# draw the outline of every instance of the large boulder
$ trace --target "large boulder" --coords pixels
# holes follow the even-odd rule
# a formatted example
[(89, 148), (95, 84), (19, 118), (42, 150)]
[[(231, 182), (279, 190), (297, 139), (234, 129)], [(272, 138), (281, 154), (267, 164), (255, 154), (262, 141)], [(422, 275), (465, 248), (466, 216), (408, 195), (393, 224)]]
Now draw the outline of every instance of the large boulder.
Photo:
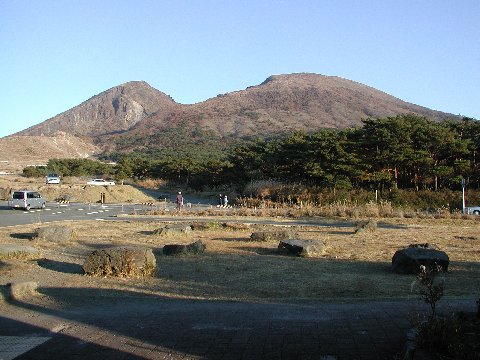
[(325, 250), (325, 245), (322, 241), (310, 240), (302, 240), (290, 239), (288, 240), (284, 240), (279, 242), (278, 248), (280, 252), (285, 254), (292, 255), (307, 257), (313, 257), (323, 255)]
[(20, 300), (25, 297), (31, 296), (37, 294), (38, 283), (31, 281), (26, 281), (22, 282), (15, 282), (8, 284), (9, 286), (9, 297), (14, 300)]
[(144, 276), (150, 276), (155, 272), (156, 266), (156, 259), (151, 249), (142, 247), (125, 247), (115, 247), (94, 251), (85, 260), (83, 267), (85, 274), (95, 276), (114, 276), (121, 277)]
[(37, 228), (33, 237), (34, 240), (42, 240), (54, 242), (61, 243), (72, 241), (76, 238), (76, 233), (75, 229), (70, 226), (64, 225), (49, 225), (41, 228)]
[(418, 246), (412, 245), (407, 248), (396, 251), (392, 259), (392, 270), (397, 273), (404, 274), (418, 274), (422, 265), (429, 267), (438, 266), (441, 271), (447, 271), (449, 264), (449, 257), (445, 252), (432, 248), (427, 244), (422, 244)]
[(274, 240), (272, 241), (280, 241), (289, 239), (293, 239), (298, 236), (297, 235), (296, 233), (290, 230), (281, 230), (277, 231), (261, 231), (253, 232), (250, 237), (251, 242), (252, 241), (256, 241), (263, 242)]
[(193, 255), (198, 254), (204, 252), (206, 247), (201, 240), (195, 242), (190, 244), (168, 244), (163, 247), (163, 255)]

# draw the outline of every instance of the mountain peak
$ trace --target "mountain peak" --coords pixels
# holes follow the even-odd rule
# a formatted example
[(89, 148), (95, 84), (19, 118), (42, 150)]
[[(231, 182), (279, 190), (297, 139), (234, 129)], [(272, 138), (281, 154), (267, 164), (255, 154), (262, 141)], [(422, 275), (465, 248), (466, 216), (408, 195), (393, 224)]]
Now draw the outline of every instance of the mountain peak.
[(206, 131), (219, 136), (266, 136), (293, 130), (312, 131), (321, 128), (343, 128), (361, 125), (364, 118), (381, 118), (406, 113), (414, 113), (436, 120), (454, 116), (405, 102), (366, 85), (338, 77), (309, 73), (295, 73), (270, 76), (260, 84), (246, 89), (221, 95), (197, 104), (187, 105), (178, 104), (168, 95), (152, 87), (146, 81), (131, 81), (112, 88), (97, 95), (77, 106), (38, 125), (23, 131), (19, 135), (47, 135), (62, 131), (78, 136), (89, 137), (98, 142), (111, 142), (120, 132), (125, 136), (138, 138), (181, 127), (190, 131)]
[(126, 131), (151, 114), (157, 112), (165, 111), (176, 105), (173, 99), (164, 93), (152, 87), (146, 81), (131, 81), (114, 87), (94, 96), (71, 109), (26, 130), (19, 132), (18, 135), (50, 135), (58, 131), (62, 131), (78, 136), (94, 137), (101, 135)]

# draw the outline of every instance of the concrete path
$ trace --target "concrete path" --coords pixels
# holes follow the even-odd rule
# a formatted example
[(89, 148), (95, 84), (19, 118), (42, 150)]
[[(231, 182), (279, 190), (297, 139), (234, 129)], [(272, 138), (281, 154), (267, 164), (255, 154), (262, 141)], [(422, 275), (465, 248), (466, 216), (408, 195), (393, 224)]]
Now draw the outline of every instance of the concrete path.
[[(428, 312), (427, 305), (418, 300), (364, 303), (297, 305), (185, 300), (170, 300), (152, 297), (148, 298), (124, 298), (104, 299), (101, 304), (73, 306), (53, 310), (23, 302), (12, 302), (0, 304), (0, 359), (218, 359), (398, 359), (406, 340), (406, 333), (411, 327), (409, 319), (416, 314)], [(440, 312), (453, 311), (474, 311), (475, 300), (443, 300), (439, 302)]]

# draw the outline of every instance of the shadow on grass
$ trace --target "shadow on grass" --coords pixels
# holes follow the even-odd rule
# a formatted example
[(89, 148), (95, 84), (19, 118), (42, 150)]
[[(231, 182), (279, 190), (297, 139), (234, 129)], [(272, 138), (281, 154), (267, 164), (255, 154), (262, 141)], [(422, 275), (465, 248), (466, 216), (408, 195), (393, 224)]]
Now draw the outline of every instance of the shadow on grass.
[(325, 233), (328, 233), (326, 234), (335, 235), (353, 235), (356, 233), (353, 231), (329, 231)]
[(274, 247), (269, 247), (271, 248), (265, 247), (240, 247), (239, 249), (250, 252), (260, 255), (274, 256), (278, 256), (285, 255), (278, 251), (278, 248)]
[(88, 247), (89, 250), (86, 250), (86, 253), (90, 252), (92, 250), (101, 250), (113, 247), (116, 245), (110, 244), (101, 243), (97, 244), (93, 244), (87, 241), (78, 241), (78, 244)]
[(228, 237), (217, 237), (212, 239), (212, 240), (230, 242), (254, 242), (249, 238), (251, 237), (234, 237), (236, 238)]
[(37, 234), (33, 233), (11, 233), (10, 236), (12, 238), (26, 240), (32, 240), (35, 236)]
[(83, 274), (84, 272), (82, 266), (76, 264), (64, 262), (62, 262), (46, 259), (40, 259), (36, 261), (38, 265), (43, 268), (54, 271), (69, 274)]

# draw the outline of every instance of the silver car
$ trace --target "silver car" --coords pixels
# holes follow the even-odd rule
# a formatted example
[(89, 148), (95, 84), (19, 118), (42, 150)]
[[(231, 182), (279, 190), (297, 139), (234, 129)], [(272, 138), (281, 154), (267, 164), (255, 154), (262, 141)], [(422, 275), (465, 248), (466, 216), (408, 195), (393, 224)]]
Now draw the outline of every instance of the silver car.
[(33, 191), (16, 191), (12, 193), (12, 197), (9, 201), (9, 206), (12, 208), (22, 208), (26, 210), (30, 210), (32, 208), (45, 208), (46, 204), (46, 200), (37, 192)]
[(94, 179), (92, 180), (87, 182), (87, 185), (97, 185), (108, 186), (115, 185), (115, 183), (116, 182), (107, 180), (101, 179)]
[(474, 206), (472, 207), (466, 207), (465, 209), (467, 214), (469, 214), (480, 215), (480, 206)]

